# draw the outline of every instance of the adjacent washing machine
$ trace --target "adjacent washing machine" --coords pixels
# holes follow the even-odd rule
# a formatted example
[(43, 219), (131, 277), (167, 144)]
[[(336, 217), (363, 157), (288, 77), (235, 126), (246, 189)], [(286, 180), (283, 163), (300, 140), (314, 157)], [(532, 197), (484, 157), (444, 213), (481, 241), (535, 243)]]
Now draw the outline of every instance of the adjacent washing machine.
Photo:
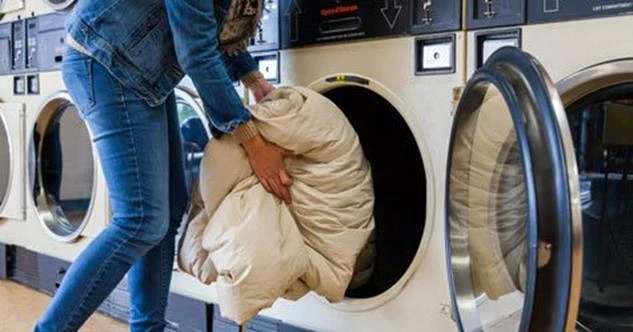
[[(499, 19), (497, 27), (489, 30), (483, 22), (468, 34), (468, 72), (481, 68), (472, 78), (464, 94), (454, 127), (450, 158), (448, 194), (450, 274), (456, 314), (463, 330), (493, 329), (506, 330), (526, 329), (535, 330), (628, 331), (633, 328), (633, 251), (629, 178), (633, 93), (632, 47), (625, 41), (633, 23), (633, 5), (619, 1), (600, 1), (590, 3), (528, 0), (514, 3), (487, 1), (472, 5), (472, 12), (481, 14), (482, 22)], [(493, 53), (503, 46), (520, 47), (530, 55), (519, 54), (514, 47)]]
[(539, 60), (557, 84), (572, 135), (575, 157), (578, 167), (583, 233), (583, 261), (579, 316), (579, 329), (593, 331), (633, 331), (633, 209), (630, 205), (633, 189), (631, 170), (633, 143), (633, 45), (628, 42), (633, 24), (633, 3), (608, 0), (598, 2), (572, 4), (561, 1), (528, 1), (528, 24), (523, 30), (523, 48)]

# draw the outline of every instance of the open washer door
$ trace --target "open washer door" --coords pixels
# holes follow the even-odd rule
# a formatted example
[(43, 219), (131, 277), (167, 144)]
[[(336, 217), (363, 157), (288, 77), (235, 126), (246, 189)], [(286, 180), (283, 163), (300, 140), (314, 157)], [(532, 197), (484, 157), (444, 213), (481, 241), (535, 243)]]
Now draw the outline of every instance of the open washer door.
[(460, 331), (574, 331), (581, 287), (582, 255), (582, 227), (578, 177), (573, 145), (563, 105), (552, 81), (536, 59), (516, 48), (506, 46), (493, 54), (483, 67), (476, 72), (466, 86), (455, 115), (448, 157), (446, 204), (446, 235), (449, 276), (455, 315)]

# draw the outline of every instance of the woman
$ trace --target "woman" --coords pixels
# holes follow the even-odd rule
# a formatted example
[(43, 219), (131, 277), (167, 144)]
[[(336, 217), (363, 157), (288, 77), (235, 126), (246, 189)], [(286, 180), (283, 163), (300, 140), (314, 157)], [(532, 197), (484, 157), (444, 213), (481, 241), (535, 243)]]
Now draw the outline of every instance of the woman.
[(292, 183), (283, 166), (284, 150), (263, 140), (233, 87), (232, 79), (240, 79), (260, 99), (273, 89), (256, 69), (255, 63), (246, 50), (248, 39), (256, 28), (261, 10), (261, 0), (194, 0), (79, 0), (67, 21), (67, 49), (62, 70), (65, 83), (82, 116), (91, 129), (108, 186), (113, 215), (111, 225), (95, 238), (71, 266), (51, 304), (35, 327), (35, 331), (77, 331), (128, 272), (131, 310), (130, 327), (132, 331), (158, 331), (165, 327), (165, 314), (174, 256), (174, 236), (187, 204), (187, 198), (176, 105), (173, 90), (185, 73), (190, 76), (197, 88), (214, 129), (233, 136), (245, 149), (255, 172), (265, 188), (290, 204), (288, 186)]

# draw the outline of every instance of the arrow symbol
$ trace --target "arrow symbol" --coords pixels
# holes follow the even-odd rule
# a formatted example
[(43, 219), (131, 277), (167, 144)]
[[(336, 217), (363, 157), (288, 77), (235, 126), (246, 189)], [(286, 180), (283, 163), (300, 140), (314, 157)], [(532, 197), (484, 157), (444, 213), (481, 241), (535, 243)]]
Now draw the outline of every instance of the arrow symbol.
[(302, 15), (302, 10), (299, 5), (297, 0), (290, 0), (290, 1), (284, 15), (288, 18), (289, 36), (291, 42), (297, 42), (299, 39), (299, 15)]
[(385, 0), (385, 5), (380, 10), (387, 23), (391, 29), (393, 29), (399, 17), (400, 13), (403, 7), (397, 3), (397, 0)]

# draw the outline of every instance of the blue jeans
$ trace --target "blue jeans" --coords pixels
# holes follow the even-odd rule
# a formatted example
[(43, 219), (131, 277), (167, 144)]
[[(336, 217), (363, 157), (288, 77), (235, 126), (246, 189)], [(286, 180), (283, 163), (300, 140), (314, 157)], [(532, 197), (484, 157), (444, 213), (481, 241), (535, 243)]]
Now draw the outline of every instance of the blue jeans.
[(152, 107), (112, 77), (105, 67), (71, 48), (67, 48), (63, 68), (64, 82), (82, 117), (90, 128), (108, 186), (113, 215), (110, 225), (87, 247), (70, 267), (50, 305), (35, 327), (35, 331), (77, 331), (128, 272), (131, 312), (130, 331), (162, 331), (166, 324), (164, 319), (174, 259), (175, 235), (188, 202), (183, 165), (181, 141), (175, 98), (173, 92), (162, 106)]

